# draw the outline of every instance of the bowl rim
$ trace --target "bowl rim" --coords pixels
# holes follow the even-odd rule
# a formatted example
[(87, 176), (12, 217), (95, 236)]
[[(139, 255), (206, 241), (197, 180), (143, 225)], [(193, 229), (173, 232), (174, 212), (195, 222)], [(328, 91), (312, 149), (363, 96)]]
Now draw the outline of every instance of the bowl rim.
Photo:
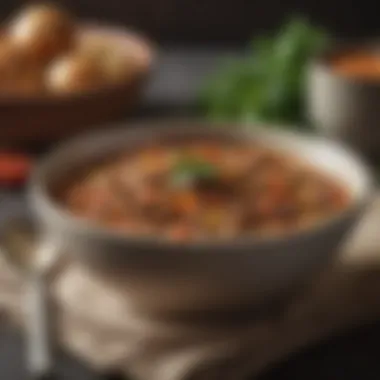
[[(122, 244), (131, 244), (152, 249), (160, 249), (173, 250), (184, 249), (196, 252), (212, 249), (227, 251), (241, 247), (263, 247), (279, 245), (300, 239), (304, 239), (327, 230), (339, 224), (351, 216), (362, 211), (373, 198), (375, 194), (374, 182), (368, 166), (356, 152), (327, 138), (317, 135), (280, 129), (281, 125), (269, 125), (263, 124), (257, 125), (233, 124), (234, 130), (221, 131), (221, 127), (231, 126), (231, 123), (213, 123), (201, 121), (178, 120), (171, 119), (164, 121), (144, 121), (136, 122), (132, 125), (118, 124), (105, 130), (82, 134), (82, 135), (62, 144), (48, 154), (36, 165), (31, 174), (28, 186), (28, 194), (34, 213), (39, 215), (44, 214), (46, 218), (70, 231), (74, 231), (91, 239), (97, 239)], [(141, 133), (155, 134), (159, 132), (180, 133), (188, 128), (191, 133), (211, 133), (211, 137), (216, 133), (223, 136), (230, 135), (239, 139), (246, 137), (253, 138), (258, 133), (269, 136), (274, 136), (279, 133), (285, 136), (328, 144), (331, 149), (337, 149), (340, 156), (344, 155), (352, 160), (358, 167), (364, 179), (365, 184), (362, 196), (352, 200), (349, 206), (329, 218), (307, 227), (286, 233), (267, 235), (248, 234), (231, 239), (210, 239), (199, 241), (174, 241), (156, 236), (144, 236), (130, 235), (110, 229), (94, 222), (77, 217), (57, 202), (49, 192), (48, 184), (44, 180), (44, 171), (48, 169), (49, 164), (63, 154), (70, 152), (72, 147), (83, 144), (94, 139), (100, 139), (110, 135), (132, 136)]]
[(22, 96), (9, 94), (0, 95), (0, 104), (3, 106), (19, 105), (38, 106), (47, 106), (61, 104), (71, 103), (83, 100), (90, 97), (110, 96), (116, 92), (121, 90), (142, 79), (152, 71), (158, 54), (158, 48), (156, 44), (144, 34), (131, 28), (118, 24), (110, 24), (102, 22), (90, 21), (79, 21), (78, 27), (79, 31), (92, 31), (96, 30), (116, 34), (125, 39), (133, 40), (145, 50), (148, 58), (146, 68), (137, 74), (135, 77), (128, 81), (121, 81), (118, 83), (109, 84), (93, 90), (70, 94), (64, 94), (60, 95), (54, 94), (42, 94)]
[(336, 39), (332, 41), (323, 49), (311, 58), (309, 65), (309, 70), (315, 70), (328, 76), (333, 79), (339, 80), (343, 83), (348, 83), (352, 85), (372, 87), (373, 88), (380, 88), (380, 80), (378, 81), (363, 77), (357, 76), (347, 76), (332, 69), (331, 58), (337, 54), (342, 54), (354, 51), (369, 51), (378, 50), (380, 53), (380, 38), (347, 38), (345, 39)]

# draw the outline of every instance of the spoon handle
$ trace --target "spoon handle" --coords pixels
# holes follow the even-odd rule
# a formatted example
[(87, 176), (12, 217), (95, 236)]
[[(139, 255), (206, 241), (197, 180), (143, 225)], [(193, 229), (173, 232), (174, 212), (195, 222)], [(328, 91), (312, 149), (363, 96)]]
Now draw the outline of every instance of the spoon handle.
[(52, 338), (54, 334), (51, 323), (52, 315), (51, 306), (47, 281), (43, 274), (38, 273), (31, 273), (29, 277), (28, 286), (25, 305), (27, 314), (26, 323), (26, 334), (27, 364), (29, 372), (33, 379), (43, 379), (52, 377), (54, 366)]
[(62, 254), (57, 241), (38, 234), (31, 220), (23, 214), (16, 216), (12, 214), (7, 217), (5, 223), (0, 225), (0, 253), (17, 274), (25, 279), (26, 289), (25, 298), (23, 303), (25, 320), (25, 343), (27, 367), (32, 378), (38, 380), (55, 377), (53, 371), (55, 367), (56, 325), (56, 306), (54, 300), (49, 291), (52, 280), (60, 271), (65, 264), (65, 260)]

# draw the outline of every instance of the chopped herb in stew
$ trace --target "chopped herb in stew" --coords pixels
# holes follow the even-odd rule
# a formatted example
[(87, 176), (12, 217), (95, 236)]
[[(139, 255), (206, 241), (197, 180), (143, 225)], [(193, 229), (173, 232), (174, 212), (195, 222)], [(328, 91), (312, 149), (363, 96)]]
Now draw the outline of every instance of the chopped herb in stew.
[(179, 147), (169, 143), (165, 146), (149, 146), (115, 158), (107, 163), (93, 167), (86, 175), (71, 181), (63, 192), (62, 201), (69, 210), (78, 216), (130, 235), (165, 237), (170, 240), (182, 241), (212, 239), (230, 239), (249, 234), (262, 235), (283, 233), (306, 227), (332, 216), (346, 207), (350, 201), (348, 192), (338, 183), (292, 156), (260, 146), (244, 144), (200, 142), (191, 142)]
[(171, 174), (171, 179), (172, 185), (178, 187), (188, 186), (193, 186), (197, 183), (204, 181), (212, 181), (217, 179), (219, 172), (217, 166), (205, 160), (195, 156), (185, 156), (179, 158), (177, 162), (173, 166)]

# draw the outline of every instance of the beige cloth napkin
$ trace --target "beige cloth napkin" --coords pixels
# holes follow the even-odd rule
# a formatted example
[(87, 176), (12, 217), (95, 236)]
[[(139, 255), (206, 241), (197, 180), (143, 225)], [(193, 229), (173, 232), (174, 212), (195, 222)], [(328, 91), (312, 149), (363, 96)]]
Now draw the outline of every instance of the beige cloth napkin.
[[(185, 323), (178, 321), (163, 322), (149, 320), (133, 312), (123, 291), (110, 288), (73, 263), (66, 266), (55, 279), (52, 289), (59, 308), (59, 322), (60, 340), (65, 347), (99, 371), (119, 370), (137, 380), (245, 380), (293, 351), (355, 325), (380, 317), (380, 198), (374, 205), (347, 242), (338, 259), (305, 289), (301, 289), (300, 295), (276, 313), (258, 319), (253, 317), (250, 323), (239, 321), (222, 323), (210, 322)], [(2, 258), (0, 264), (0, 309), (9, 317), (22, 323), (22, 311), (23, 281)]]

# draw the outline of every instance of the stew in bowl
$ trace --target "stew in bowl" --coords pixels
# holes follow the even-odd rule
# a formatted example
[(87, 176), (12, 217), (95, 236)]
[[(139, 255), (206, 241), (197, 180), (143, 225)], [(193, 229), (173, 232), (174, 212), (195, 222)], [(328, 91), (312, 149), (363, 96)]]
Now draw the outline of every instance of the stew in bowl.
[(89, 167), (77, 175), (64, 186), (59, 195), (60, 201), (74, 215), (129, 235), (151, 235), (179, 241), (235, 238), (243, 235), (263, 235), (280, 234), (311, 226), (340, 212), (350, 203), (350, 194), (344, 186), (335, 179), (295, 155), (257, 143), (247, 143), (235, 141), (219, 141), (203, 139), (195, 139), (185, 142), (162, 142), (150, 143), (131, 151), (123, 152)]

